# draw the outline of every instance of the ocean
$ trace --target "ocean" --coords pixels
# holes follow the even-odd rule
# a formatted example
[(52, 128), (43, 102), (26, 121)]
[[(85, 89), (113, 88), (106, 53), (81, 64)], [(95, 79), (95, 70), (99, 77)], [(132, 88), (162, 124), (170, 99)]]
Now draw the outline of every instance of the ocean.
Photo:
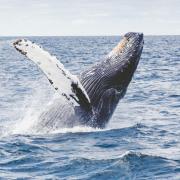
[[(12, 43), (20, 37), (0, 37), (0, 179), (74, 179), (131, 180), (140, 180), (163, 179), (180, 180), (180, 36), (145, 36), (144, 40), (145, 42), (143, 51), (140, 62), (126, 94), (124, 98), (120, 101), (116, 110), (105, 129), (95, 129), (88, 127), (60, 128), (47, 134), (34, 134), (31, 128), (32, 124), (36, 122), (40, 113), (48, 107), (58, 96), (44, 75), (33, 63), (23, 56), (13, 48)], [(98, 37), (25, 37), (31, 40), (42, 46), (52, 54), (57, 56), (68, 70), (77, 75), (94, 64), (101, 61), (119, 41), (121, 37), (112, 36)]]

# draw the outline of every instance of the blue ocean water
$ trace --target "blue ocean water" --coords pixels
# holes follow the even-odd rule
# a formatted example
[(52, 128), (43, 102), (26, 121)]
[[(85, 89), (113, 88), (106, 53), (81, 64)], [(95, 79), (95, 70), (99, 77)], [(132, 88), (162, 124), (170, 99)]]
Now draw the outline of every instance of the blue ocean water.
[[(38, 120), (38, 116), (57, 96), (47, 80), (40, 70), (30, 61), (25, 58), (12, 47), (12, 42), (18, 37), (0, 37), (0, 179), (109, 179), (123, 179), (121, 180), (136, 179), (140, 180), (147, 179), (180, 179), (180, 36), (149, 36), (145, 38), (144, 50), (137, 70), (126, 94), (125, 98), (121, 100), (114, 114), (106, 128), (102, 130), (85, 127), (76, 127), (69, 129), (59, 129), (58, 131), (47, 134), (34, 134), (30, 126)], [(106, 54), (119, 42), (120, 37), (26, 37), (29, 39), (41, 45), (52, 54), (56, 55), (71, 72), (78, 74), (95, 63), (101, 61)]]

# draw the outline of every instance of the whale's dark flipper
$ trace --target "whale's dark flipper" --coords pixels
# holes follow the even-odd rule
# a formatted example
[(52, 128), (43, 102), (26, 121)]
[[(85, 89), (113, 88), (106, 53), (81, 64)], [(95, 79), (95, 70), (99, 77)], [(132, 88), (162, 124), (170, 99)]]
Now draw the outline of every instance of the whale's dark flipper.
[(51, 127), (51, 128), (55, 129), (62, 126), (62, 120), (66, 126), (71, 127), (77, 125), (85, 125), (103, 128), (109, 120), (113, 113), (119, 101), (125, 94), (129, 84), (137, 67), (143, 48), (143, 34), (130, 32), (125, 35), (122, 40), (108, 55), (105, 60), (85, 71), (80, 76), (80, 80), (68, 71), (64, 67), (56, 57), (52, 56), (37, 45), (26, 40), (19, 40), (14, 43), (15, 48), (34, 62), (46, 75), (49, 81), (56, 91), (65, 98), (70, 106), (64, 104), (59, 106), (59, 102), (50, 108), (50, 110), (42, 114), (39, 129)]

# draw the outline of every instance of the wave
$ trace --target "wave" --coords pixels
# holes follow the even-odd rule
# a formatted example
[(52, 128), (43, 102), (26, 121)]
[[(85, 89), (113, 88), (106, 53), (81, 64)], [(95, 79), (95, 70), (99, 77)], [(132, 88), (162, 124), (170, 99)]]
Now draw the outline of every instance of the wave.
[(168, 159), (158, 156), (154, 156), (140, 153), (136, 152), (128, 151), (120, 156), (120, 157), (113, 159), (105, 159), (97, 160), (82, 158), (71, 160), (70, 166), (75, 167), (75, 171), (77, 170), (76, 168), (78, 168), (82, 170), (87, 170), (86, 167), (88, 167), (88, 174), (87, 172), (78, 176), (78, 172), (76, 175), (76, 178), (81, 179), (152, 179), (160, 177), (166, 178), (170, 177), (174, 179), (178, 178), (178, 174), (177, 176), (175, 172), (179, 170), (178, 166), (180, 165), (180, 162), (173, 160)]
[[(46, 159), (46, 161), (42, 161), (42, 159), (33, 155), (31, 149), (25, 152), (30, 155), (26, 156), (22, 156), (17, 158), (13, 160), (12, 159), (4, 161), (0, 161), (1, 169), (9, 170), (11, 172), (11, 176), (13, 176), (13, 173), (22, 172), (26, 175), (26, 173), (35, 175), (41, 178), (52, 178), (71, 179), (75, 178), (76, 179), (154, 179), (163, 178), (178, 179), (178, 174), (180, 163), (178, 161), (165, 158), (159, 156), (155, 156), (144, 154), (138, 152), (128, 151), (114, 159), (90, 159), (82, 157), (72, 157), (67, 159), (65, 158), (57, 157), (53, 159)], [(39, 149), (35, 148), (36, 152), (42, 154), (43, 148)], [(47, 154), (47, 148), (46, 151)]]

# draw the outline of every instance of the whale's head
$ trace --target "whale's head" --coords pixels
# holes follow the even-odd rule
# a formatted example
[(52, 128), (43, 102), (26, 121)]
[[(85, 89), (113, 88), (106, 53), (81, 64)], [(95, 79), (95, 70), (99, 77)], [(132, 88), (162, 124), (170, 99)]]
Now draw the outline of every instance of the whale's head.
[(114, 88), (119, 92), (123, 94), (126, 90), (127, 87), (131, 80), (139, 62), (140, 57), (142, 52), (144, 42), (143, 39), (143, 35), (144, 34), (140, 33), (128, 32), (130, 33), (125, 34), (123, 38), (120, 42), (109, 54), (104, 64), (104, 71), (106, 74), (107, 79), (105, 80), (109, 81), (109, 87), (107, 88)]
[(137, 67), (142, 51), (144, 42), (142, 33), (128, 32), (130, 33), (125, 34), (120, 42), (108, 55), (105, 60), (98, 64), (94, 66), (90, 69), (81, 74), (81, 81), (87, 92), (91, 101), (91, 103), (97, 113), (98, 120), (96, 120), (97, 126), (104, 126), (111, 116), (116, 106), (119, 101), (125, 94), (128, 86), (130, 82)]

